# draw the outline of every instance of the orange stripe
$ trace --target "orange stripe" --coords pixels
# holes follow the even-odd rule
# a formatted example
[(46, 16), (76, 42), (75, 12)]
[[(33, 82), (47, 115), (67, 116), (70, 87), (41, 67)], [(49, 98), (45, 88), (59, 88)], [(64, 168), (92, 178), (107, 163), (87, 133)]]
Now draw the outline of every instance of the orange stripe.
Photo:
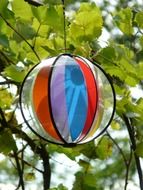
[(51, 137), (55, 138), (57, 140), (61, 140), (56, 131), (54, 127), (52, 122), (49, 108), (48, 95), (48, 82), (51, 68), (49, 66), (45, 66), (45, 67), (41, 69), (37, 75), (33, 88), (33, 99), (34, 109), (36, 110), (36, 114), (40, 122), (43, 127)]

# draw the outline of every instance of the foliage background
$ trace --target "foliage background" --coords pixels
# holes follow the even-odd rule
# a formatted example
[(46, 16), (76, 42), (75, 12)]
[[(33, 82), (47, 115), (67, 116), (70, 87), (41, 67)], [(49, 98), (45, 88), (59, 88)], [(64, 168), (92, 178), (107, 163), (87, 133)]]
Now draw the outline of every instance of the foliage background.
[[(88, 1), (82, 1), (65, 0), (65, 4), (59, 0), (44, 0), (40, 5), (29, 0), (15, 0), (11, 1), (7, 0), (1, 0), (0, 3), (0, 154), (1, 159), (0, 162), (0, 183), (5, 184), (10, 183), (14, 185), (16, 189), (31, 189), (33, 188), (38, 189), (40, 185), (45, 190), (50, 189), (48, 188), (62, 190), (66, 189), (81, 190), (117, 190), (122, 189), (126, 190), (132, 188), (143, 189), (142, 172), (140, 160), (143, 156), (143, 94), (142, 90), (143, 86), (143, 7), (142, 2), (133, 0), (131, 1), (126, 0), (110, 1), (103, 0), (102, 2), (94, 1), (98, 4)], [(20, 89), (23, 79), (30, 68), (44, 58), (57, 55), (65, 51), (80, 55), (100, 64), (109, 75), (113, 83), (116, 93), (117, 104), (115, 117), (108, 131), (101, 137), (93, 142), (84, 145), (69, 149), (54, 145), (44, 142), (29, 131), (23, 122), (19, 110), (19, 104), (18, 102)], [(71, 165), (63, 163), (63, 156), (71, 160)], [(65, 9), (66, 21), (64, 26), (63, 6)], [(67, 173), (72, 174), (72, 182), (68, 177)], [(137, 93), (136, 97), (132, 92), (133, 87)], [(71, 187), (65, 187), (67, 180)], [(100, 35), (103, 34), (104, 38)]]

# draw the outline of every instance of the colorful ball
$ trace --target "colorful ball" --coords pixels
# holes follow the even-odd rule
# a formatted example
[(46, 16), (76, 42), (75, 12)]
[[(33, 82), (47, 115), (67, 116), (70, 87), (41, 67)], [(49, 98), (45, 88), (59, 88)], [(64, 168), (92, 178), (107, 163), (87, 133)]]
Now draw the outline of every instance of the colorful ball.
[(115, 106), (115, 95), (113, 87), (106, 74), (100, 66), (92, 63), (88, 60), (82, 57), (69, 54), (61, 54), (61, 55), (44, 60), (39, 64), (30, 70), (23, 83), (21, 91), (20, 103), (22, 114), (27, 124), (37, 135), (50, 142), (70, 146), (83, 143), (88, 142), (99, 136), (109, 125), (113, 117)]

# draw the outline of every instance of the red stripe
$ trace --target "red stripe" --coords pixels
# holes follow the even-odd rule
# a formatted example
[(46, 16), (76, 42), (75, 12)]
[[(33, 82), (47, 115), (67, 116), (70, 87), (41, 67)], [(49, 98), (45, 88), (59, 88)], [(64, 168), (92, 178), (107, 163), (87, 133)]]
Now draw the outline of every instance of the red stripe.
[(88, 96), (88, 107), (87, 116), (84, 128), (80, 136), (79, 140), (81, 140), (86, 136), (90, 129), (93, 123), (97, 108), (98, 96), (97, 87), (94, 75), (93, 75), (92, 71), (88, 65), (87, 67), (87, 64), (83, 62), (84, 61), (79, 58), (75, 58), (78, 63), (79, 64), (84, 76), (86, 83), (87, 92)]

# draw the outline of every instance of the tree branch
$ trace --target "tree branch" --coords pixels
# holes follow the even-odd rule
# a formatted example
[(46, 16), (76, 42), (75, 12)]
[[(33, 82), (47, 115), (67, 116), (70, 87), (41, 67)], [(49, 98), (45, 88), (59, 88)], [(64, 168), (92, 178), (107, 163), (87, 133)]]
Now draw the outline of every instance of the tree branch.
[(128, 162), (126, 158), (124, 153), (118, 144), (112, 137), (108, 131), (106, 131), (106, 132), (109, 137), (113, 142), (116, 146), (122, 156), (123, 159), (126, 167), (128, 164)]
[(6, 120), (2, 109), (1, 108), (0, 106), (0, 122), (2, 126), (0, 129), (0, 131), (4, 129), (6, 127), (8, 127), (7, 121)]
[(130, 166), (132, 159), (132, 148), (131, 150), (130, 157), (129, 155), (129, 160), (127, 160), (124, 153), (118, 144), (115, 139), (114, 140), (108, 131), (106, 131), (106, 132), (109, 137), (113, 142), (116, 146), (122, 156), (122, 158), (123, 158), (126, 169), (125, 182), (124, 190), (127, 190), (128, 181), (129, 171)]
[(0, 85), (6, 85), (13, 84), (19, 86), (20, 84), (21, 83), (10, 80), (6, 80), (8, 81), (4, 81), (0, 82)]
[(19, 185), (21, 186), (22, 190), (25, 190), (25, 187), (23, 177), (23, 170), (21, 168), (18, 157), (17, 153), (14, 151), (13, 150), (15, 161), (16, 161), (17, 169), (19, 177)]
[(66, 53), (67, 47), (67, 41), (66, 37), (67, 39), (66, 32), (66, 21), (65, 8), (65, 0), (62, 0), (63, 10), (63, 27), (64, 41), (64, 49)]
[(43, 181), (44, 189), (44, 190), (48, 190), (50, 187), (51, 172), (51, 170), (49, 160), (49, 155), (44, 145), (41, 144), (41, 153), (40, 154), (43, 161), (43, 169), (44, 167), (43, 175), (44, 183)]
[(33, 48), (35, 48), (36, 40), (36, 36), (37, 38), (41, 25), (41, 23), (40, 23), (35, 36), (33, 44)]
[(13, 134), (17, 134), (21, 136), (20, 137), (28, 143), (31, 148), (33, 152), (39, 155), (43, 161), (43, 169), (44, 167), (43, 176), (43, 184), (44, 190), (45, 190), (49, 189), (50, 185), (51, 175), (51, 170), (49, 160), (49, 155), (44, 145), (42, 144), (39, 146), (36, 144), (34, 142), (25, 132), (15, 127), (14, 127), (12, 128), (11, 129), (11, 130)]
[(129, 161), (128, 159), (126, 172), (125, 179), (125, 183), (124, 190), (127, 190), (128, 181), (129, 173), (129, 169), (131, 164), (132, 158), (132, 148), (130, 151)]
[(131, 142), (132, 146), (131, 147), (133, 151), (136, 164), (136, 166), (139, 178), (140, 188), (142, 190), (143, 190), (143, 176), (141, 167), (140, 160), (135, 151), (136, 149), (136, 143), (134, 134), (134, 130), (128, 118), (124, 115), (123, 114), (123, 119), (127, 127)]
[[(41, 173), (43, 173), (43, 171), (30, 164), (30, 163), (20, 157), (17, 158), (22, 161), (22, 162), (28, 166), (32, 167), (32, 168)], [(9, 154), (10, 157), (14, 157), (14, 155), (13, 154)]]

